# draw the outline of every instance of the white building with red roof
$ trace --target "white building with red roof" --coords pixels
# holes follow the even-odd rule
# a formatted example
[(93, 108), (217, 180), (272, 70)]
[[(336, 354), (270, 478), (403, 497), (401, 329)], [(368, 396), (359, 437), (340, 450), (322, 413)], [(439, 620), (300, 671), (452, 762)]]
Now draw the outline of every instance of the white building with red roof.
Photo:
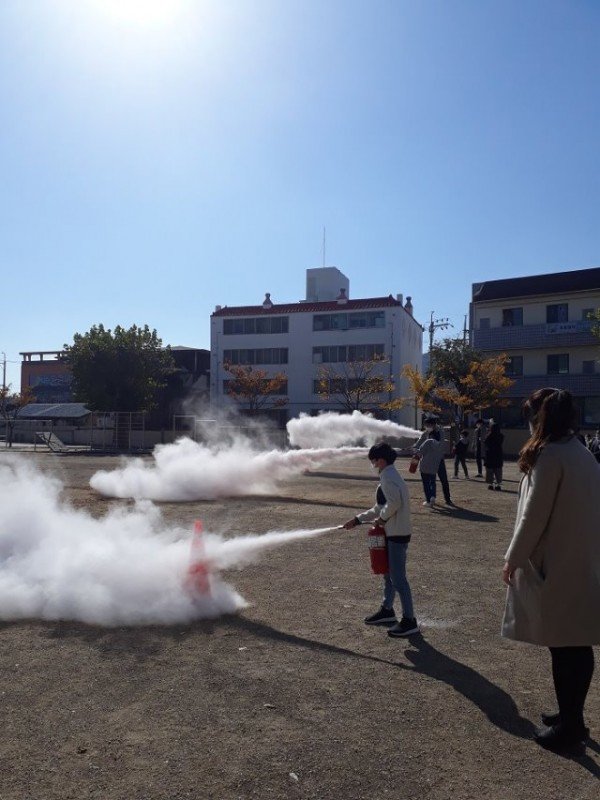
[[(314, 414), (326, 410), (343, 410), (333, 394), (328, 400), (317, 392), (319, 375), (325, 368), (329, 374), (347, 375), (345, 364), (382, 358), (379, 371), (393, 386), (381, 396), (380, 402), (410, 397), (410, 389), (400, 373), (406, 363), (421, 370), (423, 327), (415, 320), (410, 296), (404, 301), (402, 295), (354, 299), (350, 298), (349, 279), (334, 266), (307, 270), (305, 301), (277, 304), (267, 292), (263, 304), (237, 307), (217, 306), (211, 317), (211, 399), (218, 407), (232, 402), (227, 394), (227, 383), (232, 377), (226, 369), (227, 364), (250, 365), (271, 374), (285, 373), (288, 384), (281, 389), (288, 402), (278, 415), (280, 424), (302, 412)], [(392, 418), (401, 424), (415, 425), (414, 405), (410, 404), (392, 413)], [(377, 411), (378, 403), (374, 402), (369, 410)]]

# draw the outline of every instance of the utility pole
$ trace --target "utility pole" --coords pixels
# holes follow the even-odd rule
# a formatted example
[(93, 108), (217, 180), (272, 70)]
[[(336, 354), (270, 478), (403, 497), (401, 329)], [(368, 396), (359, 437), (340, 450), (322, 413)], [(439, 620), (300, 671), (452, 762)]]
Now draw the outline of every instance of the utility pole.
[(2, 385), (3, 393), (6, 388), (6, 355), (3, 351), (2, 353), (3, 359), (3, 372)]
[(433, 343), (434, 334), (436, 329), (446, 329), (450, 327), (453, 327), (448, 318), (434, 319), (433, 315), (434, 313), (432, 310), (431, 315), (430, 323), (428, 328), (429, 336), (429, 350), (431, 354)]

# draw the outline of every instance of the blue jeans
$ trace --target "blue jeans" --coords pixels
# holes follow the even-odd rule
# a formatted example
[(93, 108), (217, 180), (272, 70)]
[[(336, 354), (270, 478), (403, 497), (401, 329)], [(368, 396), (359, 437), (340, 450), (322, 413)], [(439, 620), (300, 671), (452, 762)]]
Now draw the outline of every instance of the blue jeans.
[(421, 472), (421, 476), (425, 494), (425, 497), (428, 502), (433, 498), (434, 500), (436, 496), (436, 477), (435, 473), (431, 474)]
[(388, 540), (387, 545), (389, 568), (389, 573), (384, 576), (384, 585), (383, 606), (388, 609), (392, 609), (396, 592), (399, 594), (403, 616), (412, 619), (414, 615), (411, 590), (406, 575), (406, 566), (408, 543), (394, 542)]

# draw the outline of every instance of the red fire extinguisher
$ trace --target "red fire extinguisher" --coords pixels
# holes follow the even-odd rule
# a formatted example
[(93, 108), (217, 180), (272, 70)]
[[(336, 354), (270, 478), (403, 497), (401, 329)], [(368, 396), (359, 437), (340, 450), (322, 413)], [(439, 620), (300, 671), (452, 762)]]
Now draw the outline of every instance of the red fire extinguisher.
[(372, 573), (379, 575), (388, 573), (389, 569), (385, 530), (383, 526), (379, 525), (375, 525), (369, 529), (367, 535)]

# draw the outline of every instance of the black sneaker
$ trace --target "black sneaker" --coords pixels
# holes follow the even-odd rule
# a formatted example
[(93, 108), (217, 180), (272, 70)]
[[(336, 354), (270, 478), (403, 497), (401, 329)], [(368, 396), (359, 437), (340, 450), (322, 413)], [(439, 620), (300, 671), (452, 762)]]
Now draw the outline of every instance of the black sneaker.
[(419, 632), (419, 628), (416, 618), (411, 619), (403, 617), (401, 621), (388, 630), (388, 635), (392, 637), (406, 637), (415, 634)]
[(501, 491), (501, 485), (497, 484), (495, 486), (495, 491)]
[(382, 606), (379, 611), (372, 615), (365, 618), (364, 621), (366, 625), (383, 625), (397, 622), (395, 613), (393, 609), (388, 609)]

